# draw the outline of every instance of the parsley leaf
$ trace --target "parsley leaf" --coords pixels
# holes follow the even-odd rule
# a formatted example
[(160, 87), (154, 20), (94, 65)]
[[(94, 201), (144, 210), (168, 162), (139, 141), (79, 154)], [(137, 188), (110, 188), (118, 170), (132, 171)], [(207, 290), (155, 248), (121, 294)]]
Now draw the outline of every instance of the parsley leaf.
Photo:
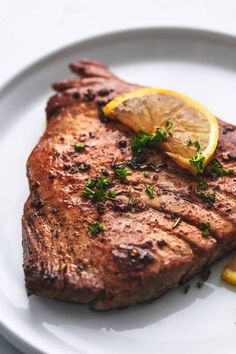
[(196, 168), (200, 173), (203, 173), (204, 171), (204, 166), (205, 158), (202, 154), (201, 152), (198, 152), (195, 157), (194, 157), (189, 160), (190, 164)]
[(155, 194), (154, 187), (151, 185), (147, 185), (145, 189), (146, 192), (149, 197), (149, 199), (153, 199), (155, 198)]
[(107, 196), (109, 199), (115, 199), (117, 195), (117, 192), (115, 191), (108, 191)]
[(199, 152), (201, 148), (199, 141), (195, 140), (197, 141), (191, 141), (193, 140), (189, 139), (187, 141), (187, 146), (195, 146), (197, 152)]
[(199, 289), (200, 289), (204, 286), (204, 282), (200, 280), (196, 283), (196, 287)]
[(113, 183), (112, 180), (102, 175), (98, 180), (96, 184), (96, 187), (99, 188), (106, 188), (110, 186), (112, 186)]
[(108, 187), (112, 186), (113, 182), (109, 179), (104, 176), (101, 176), (101, 177), (94, 179), (92, 179), (90, 178), (87, 183), (86, 188), (83, 190), (82, 195), (83, 197), (92, 199), (92, 202), (97, 202), (102, 201), (105, 197), (105, 191)]
[(210, 232), (209, 229), (205, 229), (204, 231), (203, 229), (202, 235), (204, 238), (208, 238), (210, 236)]
[(207, 189), (207, 185), (205, 181), (199, 181), (198, 185), (198, 189), (201, 190), (206, 190)]
[(210, 167), (211, 165), (211, 170), (213, 178), (214, 177), (219, 177), (233, 175), (234, 171), (229, 169), (224, 169), (220, 161), (216, 158), (214, 158), (211, 162)]
[(183, 289), (183, 293), (186, 294), (190, 291), (191, 285), (190, 284), (186, 284)]
[(198, 197), (204, 201), (208, 203), (212, 203), (211, 204), (215, 202), (216, 198), (215, 196), (215, 192), (210, 193), (206, 193), (197, 191), (195, 192)]
[(130, 176), (131, 174), (124, 165), (120, 164), (122, 165), (116, 165), (113, 167), (117, 178), (119, 178), (121, 180), (125, 180), (127, 176)]
[(211, 226), (209, 222), (205, 222), (202, 224), (203, 232), (202, 230), (202, 235), (204, 238), (208, 238), (210, 235), (210, 226)]
[(104, 226), (102, 224), (95, 222), (94, 223), (90, 223), (88, 227), (88, 229), (91, 235), (96, 235), (103, 231), (104, 230)]
[(138, 133), (137, 134), (133, 139), (131, 145), (132, 150), (133, 154), (139, 154), (143, 153), (147, 149), (153, 148), (153, 144), (157, 144), (167, 140), (166, 132), (162, 129), (160, 128), (158, 129), (157, 129), (155, 134), (151, 135), (147, 133), (142, 131)]
[(85, 147), (85, 145), (83, 144), (76, 144), (75, 147), (74, 146), (76, 152), (80, 152), (84, 151)]
[(96, 179), (94, 179), (90, 178), (87, 183), (86, 187), (91, 188), (93, 188), (96, 184), (97, 180), (96, 182)]
[(82, 193), (83, 197), (87, 197), (85, 198), (91, 197), (92, 201), (95, 202), (102, 201), (104, 198), (105, 197), (105, 193), (103, 189), (99, 189), (95, 190), (95, 191), (87, 187), (86, 187)]

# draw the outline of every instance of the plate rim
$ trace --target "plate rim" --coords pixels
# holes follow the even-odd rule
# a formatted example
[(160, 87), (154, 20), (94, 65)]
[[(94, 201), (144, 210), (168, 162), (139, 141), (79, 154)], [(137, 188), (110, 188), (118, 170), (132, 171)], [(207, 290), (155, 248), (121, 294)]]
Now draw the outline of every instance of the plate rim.
[[(75, 47), (79, 47), (85, 45), (93, 45), (93, 43), (99, 44), (105, 40), (116, 40), (126, 36), (137, 36), (138, 33), (148, 35), (157, 33), (157, 35), (166, 33), (170, 35), (184, 36), (202, 38), (221, 41), (236, 44), (236, 35), (221, 31), (196, 27), (176, 26), (149, 26), (142, 27), (126, 28), (121, 30), (107, 31), (100, 33), (97, 35), (87, 36), (82, 39), (71, 42), (70, 44), (61, 46), (37, 58), (25, 65), (9, 78), (4, 81), (0, 86), (0, 99), (4, 97), (14, 86), (18, 84), (19, 81), (24, 80), (24, 77), (30, 75), (30, 73), (38, 70), (52, 61), (59, 55), (65, 54)], [(49, 354), (50, 352), (39, 349), (35, 343), (31, 341), (27, 336), (23, 336), (12, 330), (8, 324), (0, 317), (0, 334), (15, 347), (25, 353), (34, 354)]]

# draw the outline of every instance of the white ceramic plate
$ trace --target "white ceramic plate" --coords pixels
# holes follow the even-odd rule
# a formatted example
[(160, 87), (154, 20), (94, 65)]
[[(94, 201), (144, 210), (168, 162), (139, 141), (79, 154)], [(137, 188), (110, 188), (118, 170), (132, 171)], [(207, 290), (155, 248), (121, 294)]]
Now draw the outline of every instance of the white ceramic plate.
[(113, 353), (204, 354), (236, 354), (236, 290), (220, 281), (220, 272), (227, 260), (223, 260), (212, 268), (212, 275), (206, 285), (200, 290), (195, 288), (197, 278), (192, 281), (192, 290), (185, 296), (180, 288), (173, 291), (151, 304), (138, 305), (125, 310), (102, 313), (91, 312), (84, 306), (61, 303), (35, 297), (28, 299), (25, 292), (22, 268), (21, 227), (21, 219), (23, 204), (28, 194), (28, 188), (25, 170), (26, 159), (46, 127), (44, 110), (46, 101), (51, 94), (50, 85), (54, 81), (68, 77), (67, 64), (76, 59), (86, 57), (99, 59), (106, 63), (116, 74), (128, 81), (153, 86), (171, 88), (185, 93), (200, 101), (214, 113), (229, 122), (235, 123), (236, 111), (236, 38), (220, 34), (201, 31), (177, 29), (147, 29), (111, 34), (81, 42), (64, 49), (36, 63), (9, 82), (0, 92), (0, 223), (1, 227), (0, 248), (0, 324), (1, 333), (17, 346), (28, 353), (50, 353), (109, 354)]

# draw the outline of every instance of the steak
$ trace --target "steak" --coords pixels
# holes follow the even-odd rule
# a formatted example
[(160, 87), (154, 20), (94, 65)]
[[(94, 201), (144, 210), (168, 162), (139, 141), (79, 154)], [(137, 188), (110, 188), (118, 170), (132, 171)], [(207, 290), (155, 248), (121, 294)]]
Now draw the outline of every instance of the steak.
[[(91, 309), (104, 310), (118, 308), (156, 298), (208, 268), (214, 262), (236, 248), (236, 134), (235, 127), (219, 120), (220, 136), (215, 156), (223, 167), (232, 171), (229, 175), (216, 176), (206, 169), (204, 175), (193, 177), (160, 151), (149, 151), (143, 159), (132, 157), (131, 144), (134, 133), (127, 127), (116, 121), (112, 121), (102, 113), (102, 105), (119, 95), (139, 87), (125, 82), (111, 74), (99, 61), (83, 60), (70, 65), (71, 70), (80, 77), (63, 81), (52, 85), (57, 94), (50, 98), (46, 108), (47, 118), (47, 129), (28, 159), (27, 168), (30, 190), (30, 194), (24, 206), (23, 225), (24, 270), (27, 293), (70, 302), (88, 304)], [(112, 181), (112, 186), (106, 187), (108, 191), (116, 191), (116, 196), (105, 197), (98, 200), (84, 197), (84, 191), (87, 184), (96, 185), (101, 175)], [(117, 167), (125, 165), (129, 175), (124, 179), (115, 173)], [(153, 185), (156, 197), (151, 200), (145, 191), (146, 185)], [(104, 225), (96, 232), (91, 232), (91, 225)], [(207, 190), (199, 192), (199, 185), (206, 186)], [(214, 200), (205, 197), (207, 193), (214, 196)], [(81, 144), (79, 149), (75, 149), (76, 144)]]

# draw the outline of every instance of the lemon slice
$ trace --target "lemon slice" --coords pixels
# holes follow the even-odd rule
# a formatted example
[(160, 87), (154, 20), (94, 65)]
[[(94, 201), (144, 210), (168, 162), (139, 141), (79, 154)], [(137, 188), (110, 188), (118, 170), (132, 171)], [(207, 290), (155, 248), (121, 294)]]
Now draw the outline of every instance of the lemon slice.
[(223, 273), (222, 274), (222, 279), (223, 279), (227, 282), (231, 284), (236, 286), (236, 255), (225, 268)]
[(216, 118), (203, 106), (191, 98), (172, 90), (152, 88), (147, 88), (129, 92), (116, 98), (108, 103), (104, 108), (104, 113), (111, 118), (117, 119), (137, 132), (143, 131), (149, 134), (155, 134), (158, 129), (163, 129), (167, 134), (168, 138), (163, 142), (159, 144), (160, 148), (168, 155), (175, 160), (177, 164), (195, 174), (199, 172), (203, 172), (204, 168), (210, 161), (213, 156), (217, 146), (218, 140), (218, 123)]

